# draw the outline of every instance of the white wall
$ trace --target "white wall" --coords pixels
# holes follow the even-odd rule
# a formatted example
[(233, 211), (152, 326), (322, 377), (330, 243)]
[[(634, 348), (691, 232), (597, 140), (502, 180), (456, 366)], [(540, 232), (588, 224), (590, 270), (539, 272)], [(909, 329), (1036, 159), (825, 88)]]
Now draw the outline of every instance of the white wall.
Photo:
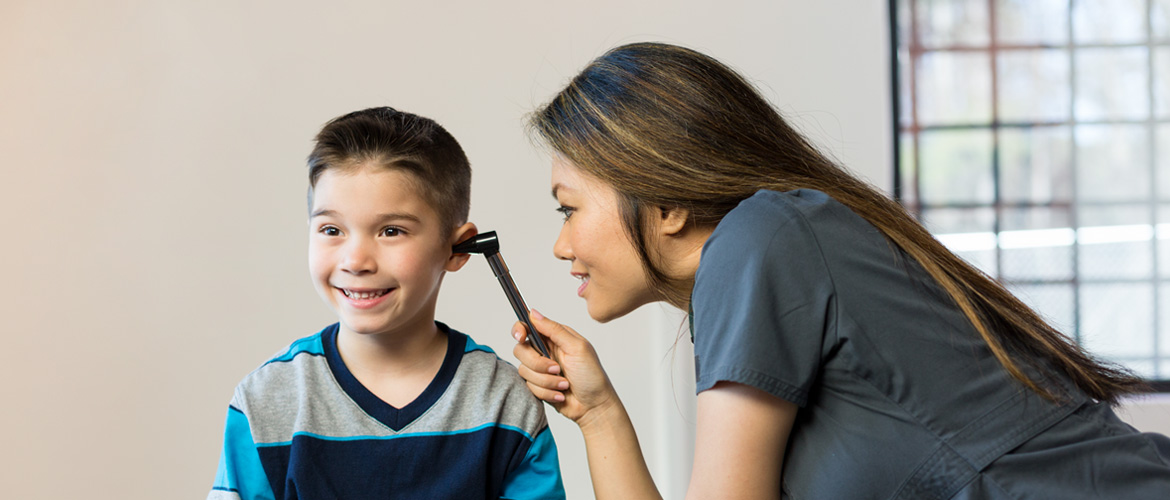
[[(705, 51), (742, 70), (831, 153), (884, 188), (890, 181), (890, 125), (884, 3), (867, 0), (648, 1), (334, 2), (219, 0), (199, 2), (8, 0), (0, 3), (0, 210), (7, 218), (0, 248), (0, 317), (7, 355), (0, 365), (0, 479), (6, 498), (200, 498), (212, 484), (226, 405), (236, 382), (282, 346), (333, 321), (306, 279), (304, 158), (319, 125), (346, 111), (387, 104), (438, 119), (462, 142), (474, 165), (473, 218), (483, 229), (498, 229), (512, 273), (532, 306), (593, 338), (632, 414), (651, 465), (668, 497), (679, 498), (689, 469), (688, 414), (694, 410), (687, 341), (680, 344), (672, 376), (670, 350), (682, 320), (654, 305), (606, 326), (591, 322), (573, 292), (576, 285), (550, 251), (559, 223), (549, 196), (546, 160), (531, 147), (521, 128), (523, 115), (549, 97), (589, 60), (619, 43), (646, 40), (677, 42)], [(510, 357), (511, 312), (485, 264), (477, 260), (446, 280), (438, 316)], [(591, 497), (581, 439), (567, 422), (551, 414), (571, 499)]]

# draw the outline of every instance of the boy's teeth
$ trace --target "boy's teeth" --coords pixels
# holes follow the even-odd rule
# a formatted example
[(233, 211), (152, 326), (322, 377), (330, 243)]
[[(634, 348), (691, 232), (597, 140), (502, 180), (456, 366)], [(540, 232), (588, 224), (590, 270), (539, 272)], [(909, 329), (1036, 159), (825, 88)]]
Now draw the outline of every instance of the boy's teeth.
[(373, 292), (356, 292), (348, 290), (343, 290), (346, 296), (351, 298), (360, 299), (358, 300), (376, 298), (381, 296), (385, 294), (387, 290), (381, 290)]

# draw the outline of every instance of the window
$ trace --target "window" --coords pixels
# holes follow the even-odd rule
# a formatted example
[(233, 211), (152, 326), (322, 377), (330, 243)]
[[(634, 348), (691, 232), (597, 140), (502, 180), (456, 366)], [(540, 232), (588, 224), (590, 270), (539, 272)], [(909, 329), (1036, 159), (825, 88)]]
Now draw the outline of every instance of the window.
[(952, 250), (997, 279), (1056, 326), (1097, 355), (1129, 367), (1165, 390), (1170, 379), (1170, 0), (890, 0), (894, 52), (896, 143), (895, 196)]

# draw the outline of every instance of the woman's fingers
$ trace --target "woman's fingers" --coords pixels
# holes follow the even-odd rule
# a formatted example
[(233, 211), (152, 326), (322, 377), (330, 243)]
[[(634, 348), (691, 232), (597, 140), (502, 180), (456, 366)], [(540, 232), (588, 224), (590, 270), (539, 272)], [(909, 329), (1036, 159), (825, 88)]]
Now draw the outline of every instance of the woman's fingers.
[[(529, 344), (524, 341), (526, 333), (526, 328), (524, 324), (517, 321), (513, 327), (513, 337), (517, 340), (518, 344), (514, 347), (514, 354), (521, 364), (526, 366), (537, 372), (546, 373), (559, 374), (561, 370), (558, 364), (553, 360), (546, 358), (541, 355)], [(553, 349), (556, 345), (550, 345), (549, 348)]]
[(585, 340), (578, 333), (567, 327), (557, 322), (547, 318), (534, 309), (530, 313), (529, 317), (538, 331), (553, 342), (563, 346), (578, 343)]
[(570, 388), (569, 380), (559, 376), (535, 371), (525, 365), (521, 365), (518, 369), (519, 375), (530, 383), (544, 388), (549, 390), (564, 391)]
[(528, 381), (527, 385), (530, 391), (539, 399), (552, 404), (557, 404), (565, 402), (565, 395), (558, 391), (551, 391), (542, 387), (537, 386)]

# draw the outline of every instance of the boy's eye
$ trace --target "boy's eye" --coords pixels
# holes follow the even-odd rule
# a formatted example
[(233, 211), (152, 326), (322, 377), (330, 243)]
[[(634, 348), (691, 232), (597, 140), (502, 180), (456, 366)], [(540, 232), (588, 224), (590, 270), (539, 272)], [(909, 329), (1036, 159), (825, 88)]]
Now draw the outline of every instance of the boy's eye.
[(381, 231), (380, 236), (388, 237), (392, 237), (397, 236), (401, 234), (401, 229), (394, 227), (386, 227)]
[(556, 211), (562, 214), (564, 221), (568, 221), (575, 209), (571, 207), (563, 206), (564, 205), (557, 207)]
[(319, 232), (327, 236), (338, 236), (341, 234), (339, 229), (335, 227), (331, 226), (325, 226), (321, 228), (320, 227)]

